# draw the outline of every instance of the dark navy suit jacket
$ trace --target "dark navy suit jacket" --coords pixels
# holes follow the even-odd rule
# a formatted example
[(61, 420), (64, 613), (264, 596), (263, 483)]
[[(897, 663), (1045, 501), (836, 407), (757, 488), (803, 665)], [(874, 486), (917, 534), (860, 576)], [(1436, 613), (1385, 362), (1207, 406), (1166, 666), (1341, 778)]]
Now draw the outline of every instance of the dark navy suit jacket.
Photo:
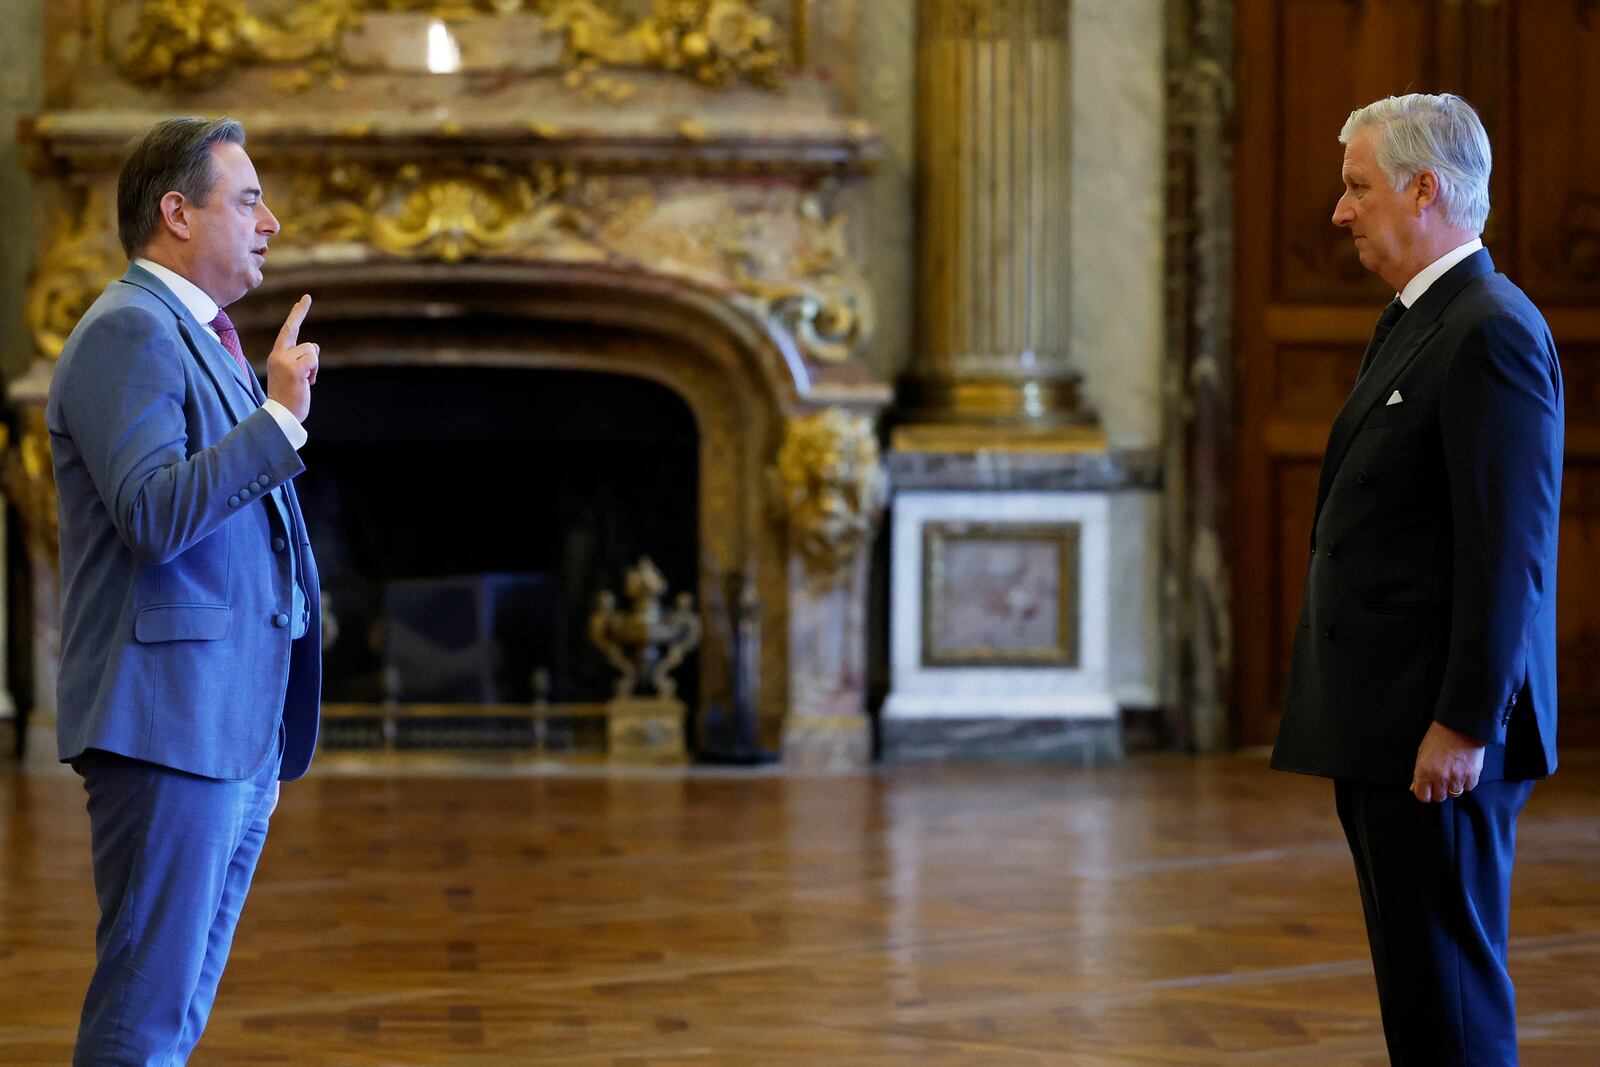
[[(272, 415), (260, 407), (259, 384), (242, 382), (232, 358), (158, 279), (132, 264), (122, 279), (111, 284), (74, 328), (55, 369), (46, 411), (58, 496), (63, 604), (58, 704), (58, 755), (66, 761), (94, 748), (216, 779), (249, 779), (272, 757), (281, 721), (284, 728), (283, 779), (299, 777), (308, 768), (317, 737), (321, 676), (318, 576), (291, 478), (305, 468)], [(310, 628), (298, 641), (291, 636), (294, 570), (290, 545), (297, 545)], [(280, 486), (283, 508), (268, 498)]]
[(1541, 778), (1556, 769), (1556, 566), (1564, 429), (1563, 386), (1553, 340), (1538, 309), (1478, 251), (1445, 273), (1408, 309), (1358, 382), (1332, 427), (1320, 479), (1304, 598), (1294, 645), (1286, 706), (1271, 764), (1276, 768), (1352, 781), (1410, 785), (1419, 743), (1432, 722), (1439, 721), (1488, 742), (1484, 778)]

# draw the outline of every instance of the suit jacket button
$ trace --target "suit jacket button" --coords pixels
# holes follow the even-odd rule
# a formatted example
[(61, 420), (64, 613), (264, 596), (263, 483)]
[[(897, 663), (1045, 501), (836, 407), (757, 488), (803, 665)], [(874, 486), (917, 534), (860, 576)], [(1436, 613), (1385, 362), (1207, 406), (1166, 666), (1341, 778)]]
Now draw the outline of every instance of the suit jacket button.
[(254, 480), (252, 480), (248, 485), (248, 489), (252, 491), (259, 491), (261, 487), (260, 483)]
[(281, 552), (285, 550), (286, 546), (286, 541), (281, 537), (273, 537), (271, 544), (273, 552)]
[(1324, 625), (1323, 632), (1324, 636), (1330, 638), (1333, 636), (1334, 630), (1333, 624), (1329, 623)]
[(240, 502), (240, 498), (236, 495), (228, 497), (228, 505), (231, 507), (237, 507)]
[(1326, 557), (1331, 559), (1336, 557), (1335, 545), (1329, 544), (1325, 550)]
[(1317, 552), (1316, 546), (1312, 546), (1311, 550), (1311, 554), (1314, 558)]
[(278, 628), (286, 628), (289, 623), (289, 616), (285, 613), (278, 613), (273, 618), (273, 625)]
[(1357, 476), (1357, 480), (1358, 484), (1364, 485), (1368, 484), (1369, 478), (1368, 472), (1364, 469), (1358, 471)]
[(268, 474), (263, 473), (258, 476), (257, 481), (264, 487), (271, 483)]

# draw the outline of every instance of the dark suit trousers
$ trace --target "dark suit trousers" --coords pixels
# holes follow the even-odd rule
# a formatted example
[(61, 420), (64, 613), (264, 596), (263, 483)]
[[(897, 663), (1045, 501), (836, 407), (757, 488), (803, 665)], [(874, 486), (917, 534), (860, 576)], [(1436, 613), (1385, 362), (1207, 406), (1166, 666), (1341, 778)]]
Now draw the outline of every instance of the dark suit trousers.
[(1514, 1067), (1517, 1063), (1514, 989), (1506, 967), (1511, 877), (1516, 821), (1533, 787), (1528, 781), (1487, 781), (1462, 796), (1439, 804), (1422, 804), (1403, 786), (1335, 782), (1336, 806), (1355, 861), (1391, 1063), (1397, 1067)]
[(73, 1062), (81, 1067), (168, 1067), (185, 1063), (205, 1027), (276, 802), (282, 738), (277, 749), (253, 778), (237, 781), (213, 780), (95, 750), (74, 763), (84, 778), (91, 829), (94, 881), (101, 912), (96, 941), (98, 962), (85, 999)]

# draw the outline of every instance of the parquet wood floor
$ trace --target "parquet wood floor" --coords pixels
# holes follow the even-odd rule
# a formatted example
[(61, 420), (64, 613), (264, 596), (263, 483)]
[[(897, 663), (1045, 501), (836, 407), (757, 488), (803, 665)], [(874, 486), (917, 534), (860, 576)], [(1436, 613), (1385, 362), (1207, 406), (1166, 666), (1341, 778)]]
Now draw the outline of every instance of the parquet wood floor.
[[(860, 781), (741, 774), (624, 776), (493, 763), (445, 777), (458, 760), (322, 760), (311, 778), (286, 787), (208, 1034), (191, 1062), (202, 1065), (571, 1065), (575, 1067), (842, 1067), (846, 1065), (1144, 1067), (1151, 1065), (1377, 1065), (1386, 1063), (1352, 871), (1324, 782), (1269, 773), (1260, 758), (1193, 759), (1161, 755), (1098, 771), (1028, 768), (889, 768)], [(91, 958), (94, 909), (81, 787), (69, 771), (0, 769), (0, 1064), (65, 1064)], [(1527, 1067), (1600, 1065), (1600, 754), (1578, 753), (1535, 793), (1522, 822), (1511, 947)]]

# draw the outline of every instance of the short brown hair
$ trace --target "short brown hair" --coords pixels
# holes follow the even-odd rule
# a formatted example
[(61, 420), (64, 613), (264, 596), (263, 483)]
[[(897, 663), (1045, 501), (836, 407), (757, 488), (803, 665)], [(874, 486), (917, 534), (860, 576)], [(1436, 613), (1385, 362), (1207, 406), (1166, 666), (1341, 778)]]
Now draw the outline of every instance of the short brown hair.
[(245, 144), (244, 125), (228, 116), (211, 120), (183, 117), (166, 120), (148, 129), (134, 141), (119, 176), (117, 198), (119, 242), (130, 259), (147, 246), (157, 233), (161, 222), (160, 200), (173, 190), (203, 207), (218, 176), (209, 150), (218, 143)]

